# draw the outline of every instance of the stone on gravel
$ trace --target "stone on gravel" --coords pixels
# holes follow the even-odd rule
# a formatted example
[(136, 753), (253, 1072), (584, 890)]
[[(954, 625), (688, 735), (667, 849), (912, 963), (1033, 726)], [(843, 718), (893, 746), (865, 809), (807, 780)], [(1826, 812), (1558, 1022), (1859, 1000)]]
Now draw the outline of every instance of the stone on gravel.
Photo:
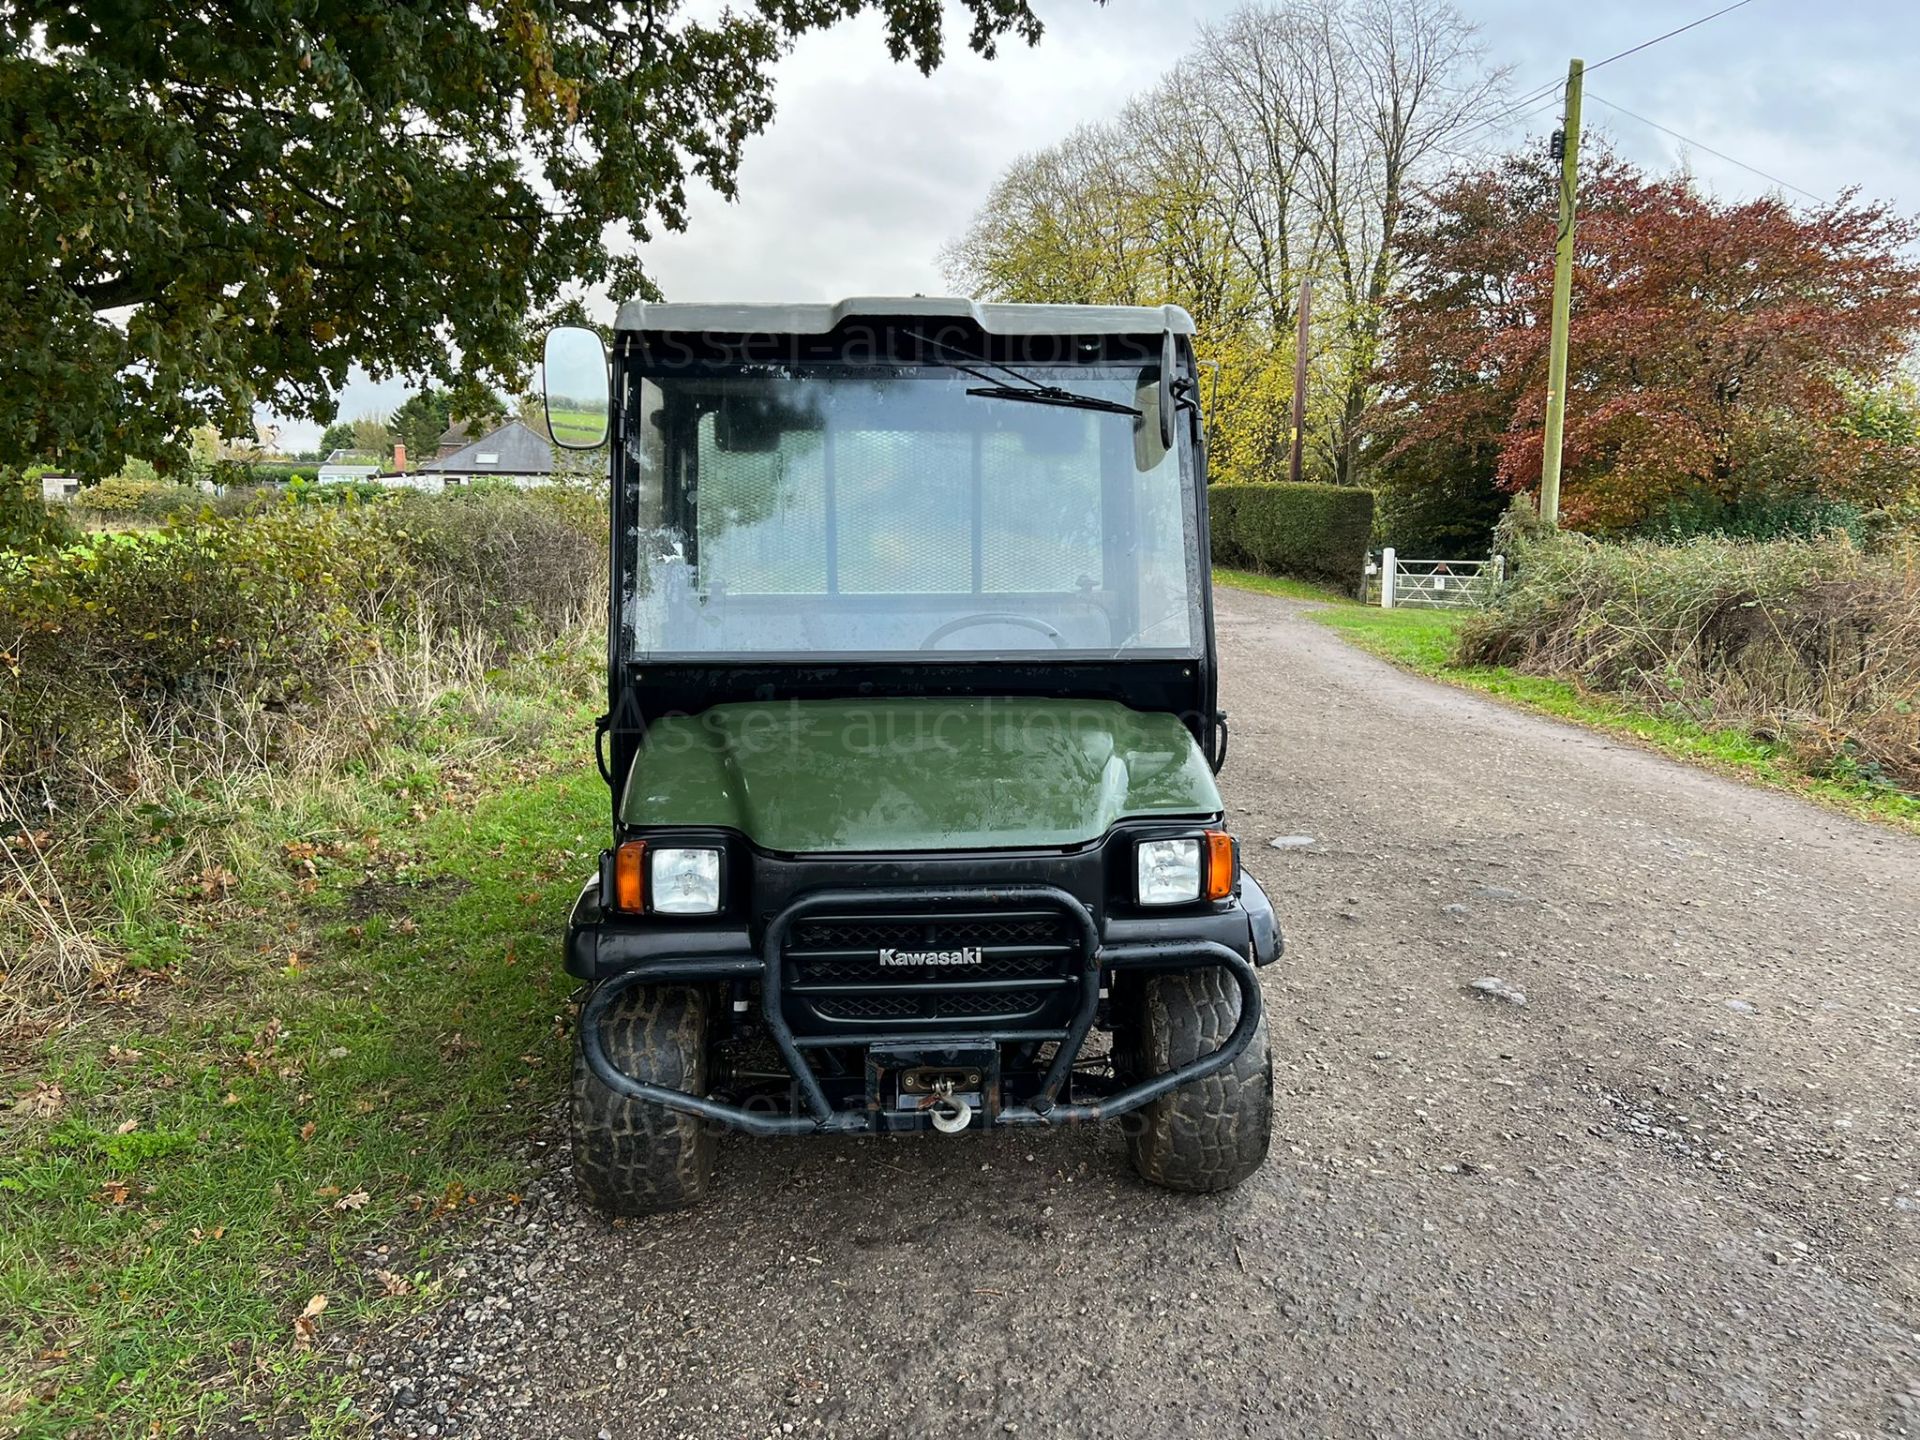
[(1316, 843), (1315, 837), (1308, 835), (1285, 835), (1273, 838), (1270, 842), (1271, 848), (1280, 849), (1299, 848), (1311, 846)]
[(1738, 998), (1725, 1000), (1724, 1007), (1737, 1013), (1748, 1014), (1756, 1013), (1756, 1008), (1751, 1002)]
[(1527, 998), (1523, 990), (1502, 978), (1494, 976), (1484, 976), (1470, 982), (1470, 988), (1480, 993), (1516, 1006), (1524, 1006), (1527, 1002)]

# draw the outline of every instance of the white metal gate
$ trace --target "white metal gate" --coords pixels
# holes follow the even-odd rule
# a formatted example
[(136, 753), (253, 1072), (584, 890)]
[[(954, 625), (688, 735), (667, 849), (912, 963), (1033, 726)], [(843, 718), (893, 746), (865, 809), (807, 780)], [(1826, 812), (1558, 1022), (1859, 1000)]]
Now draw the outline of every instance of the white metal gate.
[(1416, 608), (1469, 609), (1487, 605), (1505, 577), (1505, 556), (1496, 556), (1484, 561), (1452, 560), (1417, 560), (1400, 558), (1392, 547), (1384, 548), (1377, 564), (1368, 561), (1368, 598), (1377, 593), (1381, 608), (1411, 607)]

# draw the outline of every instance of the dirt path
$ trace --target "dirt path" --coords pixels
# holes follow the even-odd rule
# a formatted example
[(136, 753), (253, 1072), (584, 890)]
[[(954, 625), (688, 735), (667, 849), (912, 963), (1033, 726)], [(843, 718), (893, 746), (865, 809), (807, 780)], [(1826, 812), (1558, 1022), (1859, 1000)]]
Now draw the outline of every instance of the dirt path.
[[(1218, 619), (1236, 745), (1223, 779), (1249, 861), (1279, 906), (1291, 952), (1268, 976), (1281, 1098), (1274, 1159), (1251, 1184), (1223, 1198), (1182, 1199), (1136, 1185), (1110, 1132), (826, 1144), (726, 1141), (716, 1201), (697, 1214), (613, 1229), (576, 1207), (562, 1175), (465, 1261), (464, 1297), (368, 1357), (389, 1433), (545, 1437), (832, 1435), (1723, 1435), (1920, 1436), (1920, 843), (1400, 674), (1302, 619), (1291, 603), (1223, 590)], [(1482, 976), (1525, 992), (1524, 1006), (1474, 991)]]

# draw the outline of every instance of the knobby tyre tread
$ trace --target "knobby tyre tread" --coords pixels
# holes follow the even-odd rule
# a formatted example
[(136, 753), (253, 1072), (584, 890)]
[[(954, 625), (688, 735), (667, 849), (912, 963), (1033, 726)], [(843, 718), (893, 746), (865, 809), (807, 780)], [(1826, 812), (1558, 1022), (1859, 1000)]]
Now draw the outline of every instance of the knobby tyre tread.
[[(650, 1102), (630, 1099), (605, 1087), (587, 1066), (579, 1036), (575, 1038), (571, 1092), (572, 1170), (580, 1190), (593, 1206), (614, 1215), (644, 1215), (685, 1208), (703, 1199), (709, 1187), (715, 1141), (712, 1129), (697, 1117)], [(708, 1078), (708, 997), (702, 989), (686, 985), (638, 985), (617, 998), (606, 1013), (601, 1036), (608, 1056), (616, 1068), (638, 1080), (705, 1095)]]
[[(1226, 1190), (1244, 1181), (1265, 1161), (1271, 1140), (1273, 1077), (1269, 1040), (1264, 1013), (1246, 1049), (1227, 1067), (1158, 1099), (1129, 1118), (1128, 1143), (1133, 1167), (1143, 1179), (1166, 1188), (1199, 1193)], [(1137, 1053), (1136, 1074), (1161, 1074), (1217, 1049), (1231, 1033), (1240, 1015), (1240, 992), (1228, 971), (1215, 967), (1148, 974), (1133, 988), (1124, 1041)]]

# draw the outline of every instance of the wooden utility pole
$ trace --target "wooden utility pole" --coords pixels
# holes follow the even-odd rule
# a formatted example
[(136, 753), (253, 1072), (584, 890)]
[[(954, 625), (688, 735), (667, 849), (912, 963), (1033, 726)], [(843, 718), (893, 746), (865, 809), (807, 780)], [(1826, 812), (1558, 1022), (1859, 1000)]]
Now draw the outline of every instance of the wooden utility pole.
[(1569, 63), (1561, 160), (1562, 167), (1552, 309), (1547, 410), (1542, 461), (1540, 515), (1550, 525), (1558, 521), (1568, 357), (1568, 332), (1577, 199), (1577, 169), (1584, 62), (1576, 58)]
[(1311, 278), (1303, 278), (1299, 300), (1292, 405), (1292, 432), (1289, 479), (1296, 484), (1301, 483), (1303, 472), (1303, 448), (1305, 417), (1305, 404), (1308, 370), (1309, 332), (1312, 286)]

